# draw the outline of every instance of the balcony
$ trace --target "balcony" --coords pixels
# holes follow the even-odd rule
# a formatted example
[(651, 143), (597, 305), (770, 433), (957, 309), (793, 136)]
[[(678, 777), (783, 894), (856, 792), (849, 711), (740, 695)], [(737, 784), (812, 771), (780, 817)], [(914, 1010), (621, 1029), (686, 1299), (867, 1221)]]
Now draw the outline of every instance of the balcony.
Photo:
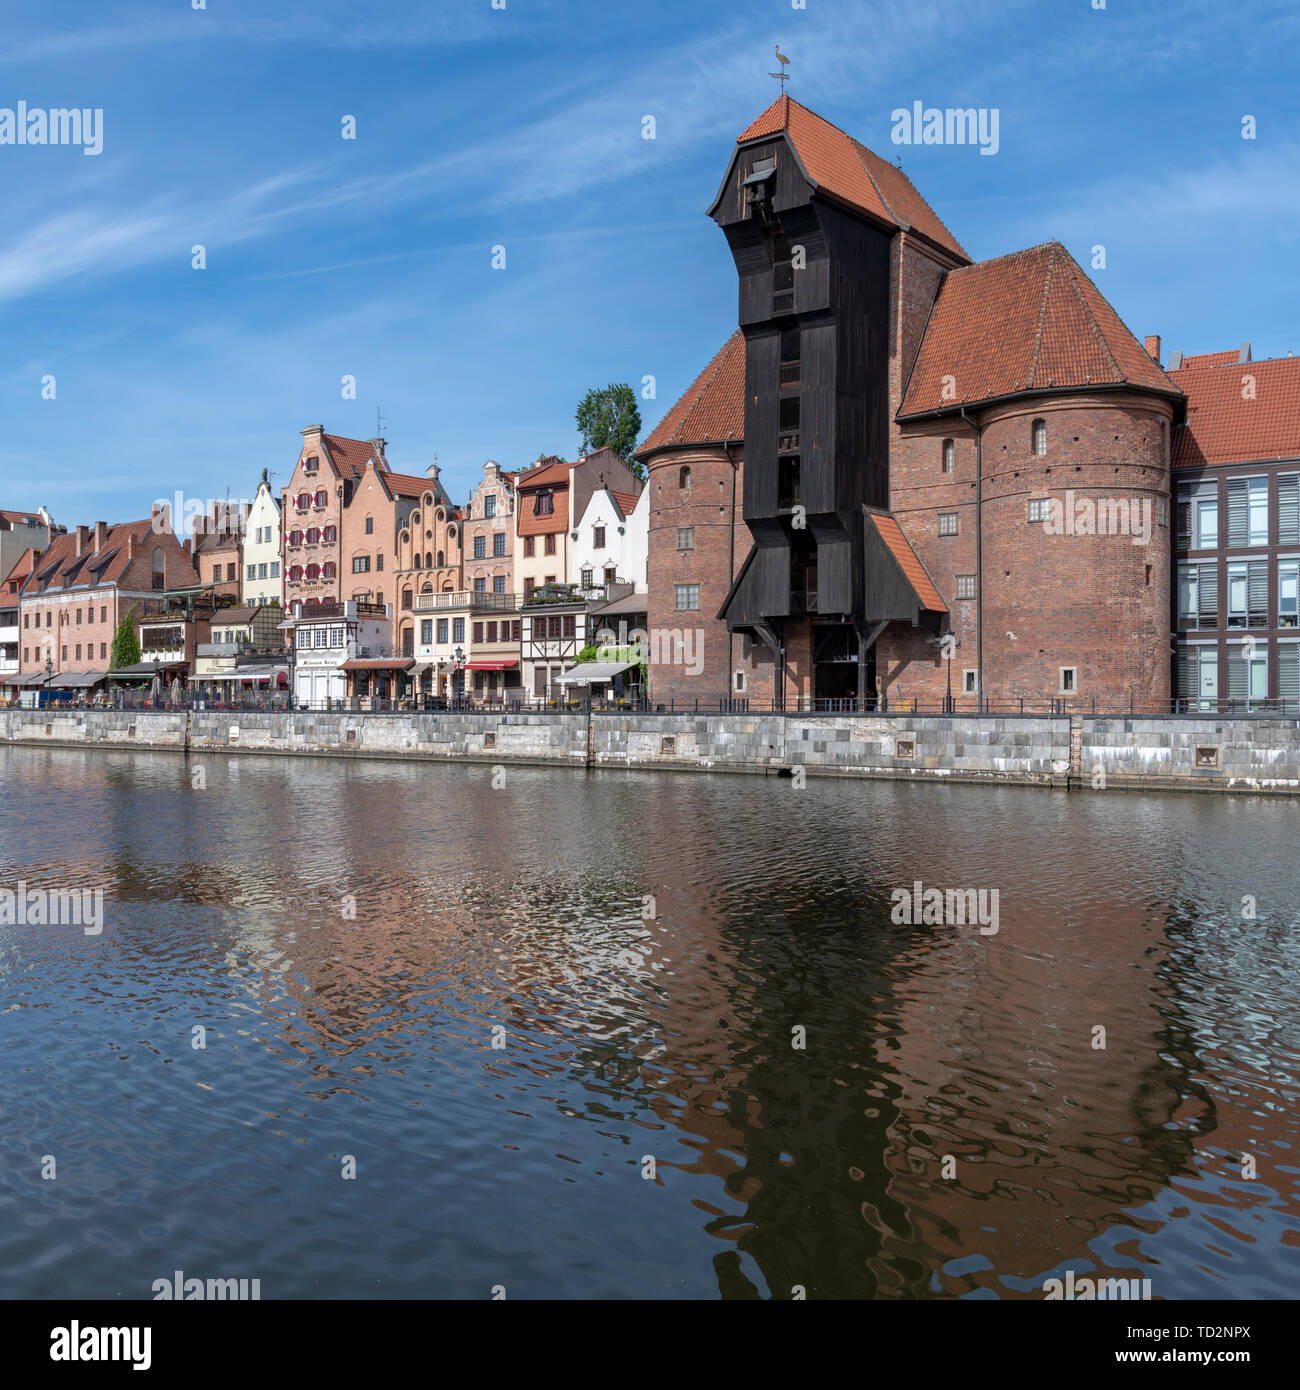
[(241, 641), (237, 642), (210, 642), (197, 644), (196, 655), (200, 657), (229, 658), (245, 656), (265, 657), (283, 656), (284, 650), (283, 646), (271, 646)]
[(414, 611), (433, 611), (451, 609), (466, 609), (487, 612), (514, 612), (518, 610), (521, 596), (517, 594), (473, 591), (455, 591), (440, 593), (422, 593), (414, 596)]

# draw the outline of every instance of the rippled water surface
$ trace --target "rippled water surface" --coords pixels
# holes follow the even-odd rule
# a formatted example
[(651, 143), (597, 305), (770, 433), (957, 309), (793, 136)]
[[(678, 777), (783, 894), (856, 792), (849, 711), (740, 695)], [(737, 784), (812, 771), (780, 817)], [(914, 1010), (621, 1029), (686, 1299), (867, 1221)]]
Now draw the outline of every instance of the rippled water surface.
[[(1298, 1273), (1296, 944), (1300, 933), (1297, 802), (826, 781), (510, 769), (495, 789), (490, 768), (238, 757), (195, 763), (173, 755), (0, 748), (0, 887), (105, 889), (104, 929), (0, 924), (0, 1295), (148, 1298), (159, 1277), (258, 1277), (263, 1297), (490, 1297), (636, 1298), (1041, 1297), (1044, 1279), (1067, 1271), (1149, 1279), (1154, 1297), (1291, 1297)], [(999, 890), (999, 932), (891, 923), (891, 890), (923, 884)]]

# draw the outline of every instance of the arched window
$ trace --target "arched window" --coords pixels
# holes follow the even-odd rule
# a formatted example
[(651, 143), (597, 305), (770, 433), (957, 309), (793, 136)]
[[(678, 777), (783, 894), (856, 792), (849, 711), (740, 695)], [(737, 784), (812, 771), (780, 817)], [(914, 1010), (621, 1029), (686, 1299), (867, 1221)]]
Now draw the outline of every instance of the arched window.
[[(434, 568), (433, 559), (433, 552), (427, 552), (425, 559), (425, 568), (430, 569)], [(439, 559), (439, 564), (441, 564), (441, 559)]]
[(1044, 419), (1035, 419), (1032, 424), (1031, 435), (1032, 452), (1037, 456), (1045, 456), (1047, 451), (1047, 427)]
[(310, 506), (311, 498), (309, 493), (305, 492), (299, 494), (296, 500), (296, 505), (299, 510), (305, 510)]
[(444, 552), (440, 550), (437, 553), (437, 567), (440, 568), (444, 567)]
[(289, 546), (294, 547), (302, 546), (303, 538), (303, 534), (301, 530), (296, 529), (289, 532)]
[(414, 555), (413, 564), (412, 568), (416, 571), (421, 570), (421, 554), (417, 551)]
[(165, 589), (165, 560), (162, 548), (157, 546), (152, 553), (152, 587), (156, 592)]
[(333, 580), (336, 575), (336, 566), (334, 562), (330, 561), (323, 564), (323, 578), (327, 580)]
[(309, 564), (306, 568), (306, 578), (308, 582), (318, 582), (320, 575), (320, 566), (316, 564)]
[(315, 504), (317, 508), (323, 508), (327, 505), (328, 499), (328, 492), (324, 489), (319, 489), (315, 495)]
[(333, 525), (327, 525), (324, 529), (323, 538), (326, 543), (334, 543), (337, 539), (337, 528)]
[(308, 529), (306, 535), (307, 543), (312, 545), (319, 543), (321, 533), (320, 528), (313, 527)]
[(299, 565), (290, 566), (289, 575), (290, 582), (300, 582), (302, 577), (302, 567)]
[(942, 455), (941, 472), (950, 473), (954, 472), (955, 454), (955, 447), (953, 439), (944, 439), (942, 446)]
[(679, 471), (679, 489), (684, 490), (689, 490), (691, 483), (691, 470), (689, 466), (683, 465)]

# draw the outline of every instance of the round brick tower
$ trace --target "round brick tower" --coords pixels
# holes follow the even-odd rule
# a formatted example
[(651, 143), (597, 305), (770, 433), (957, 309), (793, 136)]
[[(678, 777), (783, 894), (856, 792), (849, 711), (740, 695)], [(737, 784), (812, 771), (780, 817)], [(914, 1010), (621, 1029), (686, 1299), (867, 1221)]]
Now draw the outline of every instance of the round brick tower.
[(991, 703), (1040, 702), (1054, 694), (1076, 705), (1096, 701), (1098, 708), (1164, 706), (1170, 698), (1170, 604), (1171, 562), (1169, 435), (1174, 406), (1166, 396), (1128, 391), (1032, 398), (982, 410), (982, 615), (984, 696)]

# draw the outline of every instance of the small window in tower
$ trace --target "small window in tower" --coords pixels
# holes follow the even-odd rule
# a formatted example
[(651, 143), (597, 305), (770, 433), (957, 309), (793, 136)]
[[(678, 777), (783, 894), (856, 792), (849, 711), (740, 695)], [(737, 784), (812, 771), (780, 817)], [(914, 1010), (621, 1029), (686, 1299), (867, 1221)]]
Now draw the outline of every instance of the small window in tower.
[(967, 668), (963, 670), (963, 694), (977, 694), (977, 670), (973, 668)]
[(792, 510), (800, 501), (800, 460), (798, 456), (780, 458), (778, 468), (778, 511)]
[(945, 438), (942, 445), (942, 459), (941, 472), (950, 473), (954, 472), (955, 452), (954, 440)]
[(1071, 667), (1061, 667), (1060, 672), (1060, 693), (1065, 694), (1077, 693), (1077, 668)]
[(943, 536), (953, 536), (958, 534), (958, 514), (954, 512), (938, 513), (938, 535)]
[(689, 490), (691, 486), (691, 470), (689, 466), (683, 465), (679, 471), (679, 489), (684, 490)]
[(1047, 451), (1047, 427), (1044, 419), (1037, 419), (1033, 421), (1031, 434), (1032, 450), (1036, 456), (1045, 456)]
[(796, 396), (781, 397), (779, 405), (778, 452), (794, 452), (800, 449), (800, 398)]

